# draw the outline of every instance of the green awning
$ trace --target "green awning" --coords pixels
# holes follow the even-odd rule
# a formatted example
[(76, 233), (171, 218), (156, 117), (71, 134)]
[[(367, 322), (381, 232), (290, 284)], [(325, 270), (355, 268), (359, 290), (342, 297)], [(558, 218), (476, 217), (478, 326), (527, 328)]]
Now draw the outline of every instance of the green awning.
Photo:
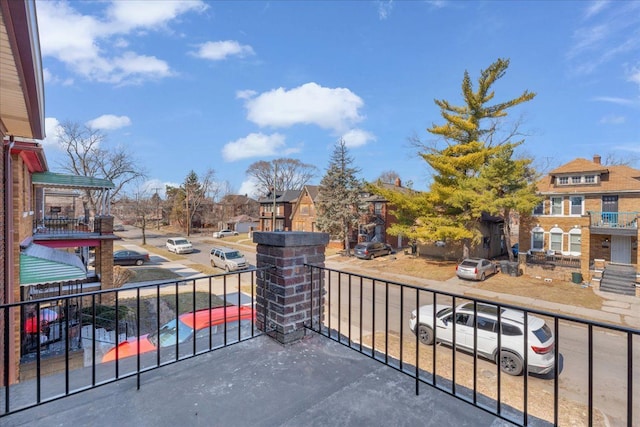
[(71, 175), (47, 172), (40, 173), (32, 173), (32, 184), (36, 186), (47, 187), (71, 188), (100, 189), (112, 189), (116, 187), (112, 182), (106, 179), (85, 176)]
[(87, 278), (87, 271), (81, 259), (76, 255), (63, 251), (36, 244), (31, 244), (20, 253), (20, 285), (24, 286), (47, 283), (79, 280)]

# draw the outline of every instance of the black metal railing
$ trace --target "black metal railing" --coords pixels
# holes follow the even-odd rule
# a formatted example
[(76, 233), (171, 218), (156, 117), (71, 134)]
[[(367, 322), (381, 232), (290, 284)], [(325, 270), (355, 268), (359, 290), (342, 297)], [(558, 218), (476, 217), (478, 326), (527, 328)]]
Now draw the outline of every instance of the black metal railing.
[[(640, 330), (491, 301), (457, 295), (396, 282), (308, 265), (311, 276), (321, 275), (325, 290), (313, 294), (312, 320), (306, 327), (414, 378), (416, 395), (424, 383), (516, 425), (603, 425), (640, 426), (640, 392)], [(515, 315), (522, 318), (521, 329), (540, 328), (540, 320), (544, 321), (553, 337), (553, 347), (538, 348), (533, 334), (523, 334), (516, 342), (505, 324)], [(416, 308), (429, 305), (458, 307), (464, 304), (473, 316), (471, 322), (461, 325), (452, 320), (448, 345), (445, 334), (446, 324), (441, 321), (440, 309), (422, 311)], [(487, 355), (480, 344), (486, 317), (477, 315), (491, 307), (495, 317), (495, 352)], [(410, 328), (412, 323), (433, 325), (434, 345), (423, 344), (419, 335)], [(523, 375), (510, 375), (512, 358), (506, 353), (514, 351), (523, 369)], [(538, 351), (546, 361), (541, 363)], [(428, 343), (429, 335), (422, 337)]]
[(65, 295), (4, 305), (0, 305), (0, 318), (4, 327), (2, 331), (2, 357), (3, 383), (0, 389), (0, 417), (122, 379), (136, 376), (138, 389), (142, 373), (261, 335), (255, 327), (255, 281), (265, 269), (254, 269), (245, 271), (149, 284), (133, 287)]
[(100, 230), (96, 230), (94, 218), (85, 219), (81, 218), (53, 218), (49, 219), (38, 219), (33, 221), (33, 231), (36, 236), (47, 235), (58, 235), (90, 233), (98, 233)]
[(525, 253), (526, 259), (526, 263), (534, 265), (540, 265), (546, 268), (552, 269), (556, 267), (580, 268), (581, 258), (580, 256), (564, 255), (550, 251), (533, 251), (535, 252)]

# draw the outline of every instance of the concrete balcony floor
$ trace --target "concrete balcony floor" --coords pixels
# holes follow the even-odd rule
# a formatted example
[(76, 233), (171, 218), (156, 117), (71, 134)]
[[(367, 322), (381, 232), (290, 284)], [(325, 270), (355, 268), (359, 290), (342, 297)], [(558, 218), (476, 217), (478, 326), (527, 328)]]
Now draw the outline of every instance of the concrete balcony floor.
[(415, 395), (415, 380), (396, 370), (322, 336), (311, 333), (309, 337), (295, 344), (283, 346), (265, 335), (219, 350), (142, 374), (140, 390), (136, 390), (136, 377), (103, 386), (1, 418), (0, 424), (4, 426), (76, 426), (83, 425), (106, 426), (296, 426), (447, 426), (500, 427), (513, 425), (427, 385), (420, 385), (420, 395)]

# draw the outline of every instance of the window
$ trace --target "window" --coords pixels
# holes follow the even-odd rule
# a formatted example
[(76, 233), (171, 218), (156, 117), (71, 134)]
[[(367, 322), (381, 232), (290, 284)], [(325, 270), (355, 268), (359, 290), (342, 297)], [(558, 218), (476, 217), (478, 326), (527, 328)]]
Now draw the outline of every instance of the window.
[(585, 183), (590, 184), (592, 184), (596, 182), (595, 177), (595, 175), (586, 175), (585, 178)]
[(562, 229), (558, 228), (552, 228), (550, 231), (550, 238), (549, 249), (553, 251), (560, 252), (562, 251), (562, 238), (563, 234)]
[(503, 335), (512, 336), (519, 336), (523, 335), (522, 330), (516, 326), (515, 325), (507, 324), (502, 324), (502, 331)]
[(563, 185), (567, 185), (569, 181), (569, 178), (567, 177), (559, 177), (558, 180), (558, 184)]
[(550, 214), (553, 215), (563, 215), (563, 198), (561, 197), (551, 197), (550, 201), (551, 203), (551, 210)]
[(495, 330), (495, 324), (496, 324), (495, 320), (482, 317), (483, 316), (478, 316), (477, 319), (477, 326), (478, 330), (482, 330), (492, 332), (496, 331)]
[(544, 215), (544, 201), (542, 201), (534, 208), (533, 213), (534, 217), (536, 215)]
[(532, 250), (543, 250), (544, 242), (544, 232), (542, 228), (538, 227), (537, 227), (532, 230)]
[(580, 184), (581, 180), (581, 176), (572, 176), (571, 179), (571, 183), (574, 184)]
[(576, 228), (577, 229), (572, 229), (569, 233), (569, 250), (572, 255), (579, 255), (581, 252), (581, 230)]
[(382, 213), (383, 203), (377, 202), (374, 205), (374, 210), (376, 215), (381, 215)]
[(308, 216), (309, 214), (309, 204), (301, 204), (300, 209), (300, 215)]
[(570, 214), (573, 215), (582, 215), (583, 213), (583, 208), (584, 196), (571, 196), (570, 199)]

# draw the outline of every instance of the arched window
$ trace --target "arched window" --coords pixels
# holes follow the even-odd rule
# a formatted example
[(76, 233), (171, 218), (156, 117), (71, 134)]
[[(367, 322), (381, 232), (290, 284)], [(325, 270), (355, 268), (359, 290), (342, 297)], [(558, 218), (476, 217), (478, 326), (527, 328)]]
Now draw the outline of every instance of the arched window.
[(574, 228), (569, 231), (569, 251), (571, 255), (576, 256), (581, 254), (581, 228)]
[(555, 227), (550, 230), (549, 249), (556, 252), (562, 252), (563, 234), (563, 230), (557, 227)]
[(534, 251), (542, 251), (544, 248), (544, 229), (540, 227), (536, 227), (532, 230), (531, 235), (532, 233), (531, 240), (531, 249)]

